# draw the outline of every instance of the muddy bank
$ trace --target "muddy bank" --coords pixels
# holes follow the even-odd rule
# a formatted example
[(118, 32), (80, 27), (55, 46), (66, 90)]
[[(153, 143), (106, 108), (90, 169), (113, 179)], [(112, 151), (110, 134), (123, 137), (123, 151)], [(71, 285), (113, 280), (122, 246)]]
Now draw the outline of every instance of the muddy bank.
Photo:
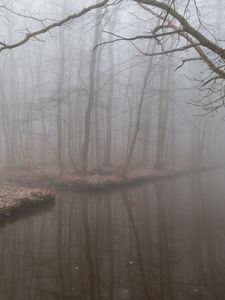
[(18, 214), (24, 211), (31, 209), (38, 208), (41, 206), (48, 205), (54, 201), (54, 194), (48, 191), (44, 191), (39, 189), (34, 189), (21, 187), (17, 187), (1, 186), (0, 193), (0, 221), (2, 221), (9, 218), (9, 217), (13, 217)]
[(44, 170), (20, 171), (3, 172), (0, 177), (8, 182), (25, 186), (34, 187), (49, 187), (65, 189), (76, 189), (84, 191), (90, 191), (108, 189), (130, 185), (172, 178), (186, 175), (193, 172), (202, 172), (217, 168), (222, 166), (210, 166), (199, 169), (201, 170), (181, 169), (166, 169), (162, 170), (146, 169), (137, 169), (129, 171), (126, 176), (122, 176), (118, 173), (114, 172), (107, 173), (103, 172), (91, 173), (84, 176), (67, 171), (60, 175), (56, 170)]

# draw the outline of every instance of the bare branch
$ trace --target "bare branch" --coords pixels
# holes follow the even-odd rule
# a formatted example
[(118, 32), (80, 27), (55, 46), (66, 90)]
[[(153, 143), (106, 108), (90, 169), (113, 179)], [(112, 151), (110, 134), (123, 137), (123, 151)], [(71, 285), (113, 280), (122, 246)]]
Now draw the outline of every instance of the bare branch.
[[(208, 65), (210, 69), (218, 75), (223, 78), (225, 78), (225, 73), (221, 68), (221, 66), (217, 66), (205, 53), (201, 48), (200, 45), (195, 47), (194, 48), (199, 55), (206, 64)], [(190, 43), (193, 44), (195, 44), (195, 40), (186, 32), (184, 32), (182, 31), (177, 33)], [(157, 13), (149, 7), (141, 4), (139, 5), (144, 9), (148, 11), (152, 14), (161, 19), (164, 20), (161, 15)], [(179, 31), (179, 27), (173, 22), (171, 20), (167, 20), (168, 23), (171, 28), (175, 30)]]
[(152, 56), (150, 57), (154, 56), (165, 55), (170, 54), (176, 52), (181, 52), (189, 49), (192, 48), (196, 47), (196, 46), (200, 44), (189, 44), (189, 45), (178, 48), (167, 50), (161, 52), (149, 53), (143, 53), (143, 52), (141, 53), (147, 56)]
[(31, 19), (35, 21), (39, 22), (43, 24), (46, 21), (56, 21), (55, 19), (47, 18), (43, 18), (43, 19), (32, 16), (29, 16), (15, 11), (11, 9), (4, 5), (0, 5), (0, 9), (3, 9), (11, 13), (12, 14), (16, 15), (23, 18)]
[(210, 79), (206, 81), (201, 85), (202, 87), (207, 85), (208, 84), (213, 81), (219, 80), (220, 79), (221, 81), (222, 78), (218, 76), (214, 76), (216, 77), (210, 78)]
[(12, 44), (8, 44), (1, 42), (0, 41), (0, 45), (2, 45), (2, 47), (0, 47), (0, 52), (7, 49), (12, 49), (20, 46), (24, 44), (30, 40), (32, 38), (36, 37), (49, 31), (54, 28), (59, 27), (67, 23), (84, 15), (90, 11), (95, 9), (103, 7), (109, 3), (111, 1), (109, 0), (105, 0), (97, 4), (95, 4), (81, 10), (80, 12), (72, 14), (61, 20), (53, 23), (39, 30), (29, 33), (27, 33), (25, 37), (20, 41), (16, 43)]
[(182, 62), (175, 70), (176, 71), (179, 69), (187, 62), (200, 60), (201, 62), (202, 58), (198, 57), (196, 58), (183, 59)]
[(136, 0), (136, 2), (140, 4), (144, 4), (162, 9), (179, 22), (185, 32), (189, 34), (193, 37), (199, 42), (201, 46), (203, 46), (207, 48), (224, 59), (225, 59), (225, 49), (222, 48), (215, 43), (210, 40), (204, 35), (193, 27), (186, 19), (173, 8), (169, 5), (160, 1), (152, 0)]
[(168, 36), (173, 35), (178, 33), (178, 31), (172, 31), (159, 34), (147, 35), (140, 35), (133, 37), (124, 37), (111, 32), (105, 31), (102, 32), (107, 33), (116, 37), (117, 37), (117, 39), (104, 42), (98, 44), (94, 47), (94, 51), (97, 47), (104, 45), (114, 43), (120, 41), (133, 41), (141, 39), (147, 39), (147, 40), (160, 37)]

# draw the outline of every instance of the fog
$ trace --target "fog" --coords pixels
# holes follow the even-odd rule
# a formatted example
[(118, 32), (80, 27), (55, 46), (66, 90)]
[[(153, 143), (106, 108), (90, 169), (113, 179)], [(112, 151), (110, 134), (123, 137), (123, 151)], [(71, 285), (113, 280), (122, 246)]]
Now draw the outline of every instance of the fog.
[[(198, 59), (195, 49), (147, 57), (146, 53), (157, 53), (184, 46), (188, 44), (177, 35), (161, 36), (157, 38), (142, 38), (132, 41), (120, 40), (120, 37), (132, 37), (150, 34), (162, 21), (135, 3), (121, 2), (105, 8), (94, 10), (77, 19), (28, 41), (22, 46), (2, 51), (0, 55), (1, 73), (1, 98), (0, 109), (1, 113), (0, 126), (1, 134), (0, 161), (2, 167), (17, 168), (30, 168), (54, 166), (61, 170), (72, 168), (76, 171), (87, 171), (108, 167), (120, 168), (149, 166), (161, 168), (170, 167), (184, 167), (199, 164), (213, 164), (223, 161), (224, 146), (223, 137), (224, 133), (223, 108), (217, 112), (211, 105), (205, 106), (223, 94), (223, 86), (221, 82), (215, 83), (216, 87), (207, 86), (201, 88), (202, 83), (209, 79), (212, 72), (205, 63)], [(25, 35), (40, 29), (92, 3), (79, 1), (79, 5), (71, 1), (11, 1), (1, 6), (1, 31), (0, 40), (7, 44), (13, 44), (23, 39)], [(222, 10), (219, 2), (206, 4), (199, 0), (197, 13), (193, 3), (189, 4), (186, 14), (191, 23), (208, 36), (219, 43), (224, 31)], [(184, 4), (177, 4), (178, 9), (182, 11)]]
[(224, 229), (225, 103), (225, 42), (225, 2), (217, 0), (78, 0), (1, 0), (0, 5), (0, 238), (0, 298), (4, 300), (61, 299), (101, 300), (140, 299), (178, 300), (201, 299), (211, 300), (224, 299)]

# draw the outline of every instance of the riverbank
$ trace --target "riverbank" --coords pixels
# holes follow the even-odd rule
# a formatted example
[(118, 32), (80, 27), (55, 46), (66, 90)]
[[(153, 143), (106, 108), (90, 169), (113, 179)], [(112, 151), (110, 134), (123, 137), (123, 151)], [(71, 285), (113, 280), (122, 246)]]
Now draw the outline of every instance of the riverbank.
[(69, 171), (60, 174), (55, 170), (51, 169), (45, 170), (38, 169), (30, 171), (21, 170), (5, 171), (0, 174), (0, 221), (14, 217), (15, 217), (20, 213), (28, 212), (50, 205), (54, 203), (54, 194), (49, 192), (47, 188), (70, 190), (76, 190), (85, 192), (108, 190), (125, 186), (135, 186), (133, 185), (149, 182), (153, 182), (158, 180), (171, 179), (177, 177), (184, 176), (194, 172), (203, 172), (213, 170), (222, 166), (210, 166), (199, 169), (198, 171), (185, 168), (173, 170), (169, 169), (160, 170), (148, 169), (137, 169), (129, 170), (126, 176), (121, 176), (119, 172), (112, 171), (108, 172), (104, 171), (100, 171), (83, 176)]
[[(17, 184), (21, 186), (36, 187), (45, 187), (67, 189), (75, 189), (85, 191), (90, 191), (110, 189), (123, 186), (137, 184), (159, 180), (167, 179), (182, 176), (197, 171), (185, 168), (181, 169), (170, 169), (158, 170), (146, 168), (147, 169), (136, 169), (130, 170), (125, 176), (121, 176), (119, 172), (113, 171), (107, 172), (103, 170), (85, 175), (76, 174), (71, 171), (67, 171), (61, 174), (59, 174), (55, 169), (42, 170), (38, 169), (30, 171), (19, 170), (21, 171), (2, 172), (1, 178), (12, 184)], [(199, 169), (198, 172), (206, 171), (211, 169), (218, 168), (218, 166), (210, 166)]]
[(27, 209), (36, 208), (54, 202), (54, 194), (46, 190), (42, 190), (38, 189), (21, 187), (12, 187), (5, 185), (1, 185), (0, 194), (0, 221), (13, 216), (17, 215), (18, 213)]

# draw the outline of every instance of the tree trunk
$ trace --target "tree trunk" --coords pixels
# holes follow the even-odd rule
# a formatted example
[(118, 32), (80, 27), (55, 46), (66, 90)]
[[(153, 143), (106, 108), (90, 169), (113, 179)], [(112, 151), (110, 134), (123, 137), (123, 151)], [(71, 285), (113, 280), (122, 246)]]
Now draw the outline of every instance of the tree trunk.
[[(136, 124), (134, 132), (130, 145), (127, 157), (124, 168), (122, 174), (123, 175), (125, 175), (129, 166), (132, 156), (136, 142), (137, 138), (140, 128), (141, 117), (143, 104), (145, 99), (145, 94), (148, 83), (149, 78), (151, 74), (152, 65), (153, 59), (153, 57), (151, 57), (149, 61), (148, 65), (144, 78), (143, 86), (142, 87), (141, 94), (138, 107)], [(152, 52), (154, 52), (154, 51), (156, 44), (154, 44)]]
[[(91, 118), (93, 107), (94, 102), (95, 84), (96, 59), (97, 54), (97, 50), (96, 49), (92, 51), (90, 64), (89, 75), (89, 85), (88, 98), (88, 102), (85, 114), (84, 135), (82, 151), (82, 173), (87, 173), (88, 169), (88, 154), (90, 141), (91, 125)], [(96, 20), (95, 27), (93, 44), (93, 48), (98, 43), (99, 37), (99, 21), (100, 11), (96, 9)]]

